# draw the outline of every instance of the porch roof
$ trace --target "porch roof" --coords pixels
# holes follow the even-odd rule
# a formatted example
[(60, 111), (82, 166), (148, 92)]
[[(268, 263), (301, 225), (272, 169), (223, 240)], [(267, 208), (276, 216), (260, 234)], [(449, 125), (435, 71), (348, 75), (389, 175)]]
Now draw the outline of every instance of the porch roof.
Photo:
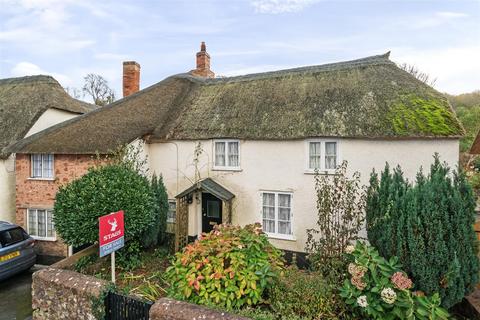
[(235, 195), (219, 184), (210, 178), (206, 178), (201, 180), (196, 183), (176, 196), (176, 198), (181, 198), (187, 195), (196, 191), (201, 190), (212, 194), (222, 200), (226, 201), (230, 200), (235, 197)]

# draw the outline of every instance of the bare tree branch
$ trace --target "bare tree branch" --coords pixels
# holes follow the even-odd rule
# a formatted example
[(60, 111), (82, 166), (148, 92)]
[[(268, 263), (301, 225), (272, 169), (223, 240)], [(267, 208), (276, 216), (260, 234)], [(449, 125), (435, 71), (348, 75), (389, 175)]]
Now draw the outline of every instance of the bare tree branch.
[(403, 63), (398, 65), (400, 69), (404, 70), (412, 75), (420, 81), (430, 86), (434, 87), (437, 79), (435, 78), (431, 78), (429, 74), (426, 73), (421, 71), (414, 65), (410, 65), (406, 63)]
[(84, 77), (84, 85), (82, 89), (84, 93), (92, 97), (94, 103), (99, 106), (104, 106), (111, 103), (115, 100), (115, 94), (113, 90), (108, 86), (108, 81), (101, 76), (96, 74), (91, 73)]

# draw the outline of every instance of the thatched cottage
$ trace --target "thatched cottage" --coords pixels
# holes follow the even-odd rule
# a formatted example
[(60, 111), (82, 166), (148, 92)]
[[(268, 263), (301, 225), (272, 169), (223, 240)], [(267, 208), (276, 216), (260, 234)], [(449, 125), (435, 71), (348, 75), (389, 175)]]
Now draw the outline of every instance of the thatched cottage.
[[(15, 222), (15, 170), (14, 163), (15, 155), (8, 151), (8, 147), (22, 139), (53, 125), (93, 110), (94, 106), (74, 99), (69, 96), (54, 78), (47, 76), (31, 76), (18, 78), (0, 79), (0, 220)], [(53, 159), (49, 156), (36, 155), (31, 158), (34, 163), (31, 174), (29, 178), (33, 180), (40, 179), (53, 179)], [(42, 211), (38, 219), (42, 220), (41, 224), (51, 220), (50, 216)]]
[[(306, 230), (316, 223), (316, 205), (313, 174), (315, 170), (328, 175), (344, 160), (348, 160), (350, 172), (359, 171), (366, 183), (373, 168), (381, 170), (387, 162), (401, 165), (407, 177), (412, 178), (420, 167), (428, 168), (436, 152), (443, 160), (455, 167), (459, 158), (459, 138), (464, 131), (444, 96), (395, 65), (386, 54), (350, 61), (234, 77), (214, 78), (206, 48), (203, 44), (197, 56), (197, 68), (191, 72), (172, 76), (150, 87), (131, 94), (131, 88), (138, 88), (140, 66), (134, 62), (124, 63), (124, 86), (128, 96), (105, 107), (55, 126), (25, 139), (16, 145), (17, 161), (30, 161), (31, 155), (50, 154), (56, 159), (74, 159), (79, 155), (105, 153), (122, 144), (142, 140), (150, 171), (162, 174), (171, 200), (170, 222), (175, 224), (177, 248), (184, 246), (188, 240), (212, 229), (215, 224), (225, 222), (241, 225), (260, 222), (273, 243), (280, 248), (291, 251), (304, 252)], [(17, 207), (17, 214), (24, 214), (21, 208)]]

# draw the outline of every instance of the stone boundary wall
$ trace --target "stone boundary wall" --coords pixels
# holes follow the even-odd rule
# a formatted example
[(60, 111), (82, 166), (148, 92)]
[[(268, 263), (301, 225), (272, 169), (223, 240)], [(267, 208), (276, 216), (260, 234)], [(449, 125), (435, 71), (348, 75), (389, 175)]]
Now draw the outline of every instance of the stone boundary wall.
[(51, 267), (35, 272), (32, 277), (32, 296), (33, 320), (81, 319), (90, 320), (96, 319), (95, 315), (99, 311), (95, 308), (103, 308), (103, 300), (102, 293), (106, 289), (108, 282), (72, 271), (68, 270), (56, 269)]
[(150, 320), (185, 320), (200, 319), (205, 320), (212, 319), (235, 320), (247, 320), (250, 318), (247, 318), (211, 309), (201, 306), (167, 298), (163, 298), (156, 301), (150, 310)]

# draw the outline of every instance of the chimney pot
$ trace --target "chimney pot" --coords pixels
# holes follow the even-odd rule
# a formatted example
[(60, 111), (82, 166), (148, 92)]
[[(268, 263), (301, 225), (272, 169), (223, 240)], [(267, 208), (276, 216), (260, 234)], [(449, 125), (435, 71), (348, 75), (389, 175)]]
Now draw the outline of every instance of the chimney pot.
[(124, 61), (123, 64), (123, 97), (126, 97), (134, 93), (139, 91), (140, 87), (140, 66), (137, 62), (133, 61)]

